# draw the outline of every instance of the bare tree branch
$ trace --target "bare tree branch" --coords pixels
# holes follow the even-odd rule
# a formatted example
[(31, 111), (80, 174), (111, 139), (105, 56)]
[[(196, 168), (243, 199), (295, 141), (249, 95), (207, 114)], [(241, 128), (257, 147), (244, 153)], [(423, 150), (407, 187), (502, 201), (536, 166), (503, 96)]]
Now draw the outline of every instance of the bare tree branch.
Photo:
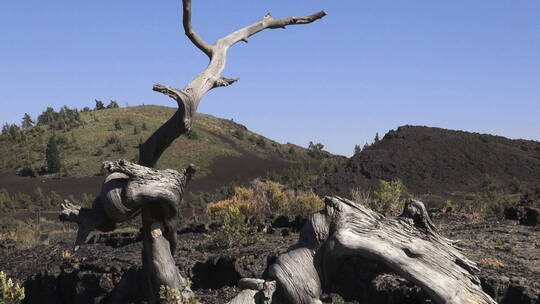
[(211, 57), (213, 52), (213, 47), (204, 41), (193, 29), (191, 22), (191, 0), (183, 0), (183, 25), (186, 35), (192, 42), (195, 45), (209, 57)]
[(210, 90), (214, 88), (228, 86), (239, 80), (238, 78), (228, 78), (221, 76), (226, 64), (228, 48), (240, 41), (247, 42), (249, 37), (265, 29), (285, 28), (287, 26), (311, 23), (327, 15), (324, 11), (303, 17), (291, 17), (280, 19), (275, 19), (269, 14), (253, 24), (232, 33), (218, 40), (215, 45), (208, 44), (195, 32), (191, 23), (191, 0), (183, 0), (183, 24), (186, 34), (193, 44), (207, 55), (210, 61), (205, 70), (198, 75), (182, 89), (175, 88), (160, 84), (155, 84), (153, 90), (164, 94), (177, 101), (179, 108), (178, 112), (166, 123), (167, 127), (163, 127), (157, 130), (140, 148), (140, 164), (153, 166), (167, 147), (179, 136), (190, 130), (193, 117), (203, 96)]
[(265, 29), (276, 29), (281, 28), (285, 30), (286, 26), (293, 25), (308, 24), (313, 22), (326, 16), (326, 11), (321, 11), (311, 15), (303, 17), (291, 17), (280, 19), (274, 19), (270, 13), (263, 17), (262, 19), (251, 25), (236, 31), (233, 33), (219, 40), (216, 44), (219, 47), (225, 47), (227, 48), (235, 44), (240, 41), (247, 41), (249, 37)]

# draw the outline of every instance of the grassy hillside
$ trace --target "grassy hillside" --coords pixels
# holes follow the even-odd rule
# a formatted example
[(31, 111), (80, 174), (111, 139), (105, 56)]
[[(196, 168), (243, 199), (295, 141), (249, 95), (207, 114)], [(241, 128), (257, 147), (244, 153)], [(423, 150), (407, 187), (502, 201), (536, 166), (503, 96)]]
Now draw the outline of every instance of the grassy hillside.
[[(59, 131), (45, 125), (20, 130), (20, 134), (14, 137), (4, 136), (0, 137), (0, 171), (28, 171), (32, 170), (46, 172), (45, 154), (47, 143), (52, 136), (57, 136), (62, 162), (61, 176), (88, 176), (99, 175), (101, 163), (106, 160), (124, 159), (136, 161), (138, 157), (138, 145), (142, 142), (164, 122), (172, 116), (177, 109), (160, 106), (138, 106), (134, 107), (97, 110), (80, 113), (80, 123), (68, 130)], [(218, 118), (204, 114), (196, 114), (192, 133), (175, 141), (163, 155), (157, 165), (158, 168), (167, 168), (180, 169), (191, 163), (196, 164), (199, 170), (196, 178), (201, 178), (209, 174), (212, 163), (220, 157), (250, 155), (262, 159), (277, 159), (285, 161), (294, 161), (307, 157), (306, 150), (289, 144), (282, 145), (249, 131), (243, 126), (232, 121)]]

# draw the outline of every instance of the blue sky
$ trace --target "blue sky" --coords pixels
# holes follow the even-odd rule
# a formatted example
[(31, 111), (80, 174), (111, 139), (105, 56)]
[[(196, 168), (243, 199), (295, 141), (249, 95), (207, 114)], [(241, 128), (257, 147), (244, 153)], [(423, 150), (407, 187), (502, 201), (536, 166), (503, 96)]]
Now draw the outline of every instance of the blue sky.
[[(375, 133), (383, 134), (403, 124), (424, 125), (501, 135), (508, 137), (540, 140), (540, 0), (509, 1), (434, 1), (286, 0), (258, 1), (193, 0), (193, 26), (206, 41), (211, 42), (272, 12), (274, 17), (310, 14), (325, 8), (329, 15), (314, 24), (290, 27), (285, 30), (266, 30), (254, 36), (248, 44), (238, 44), (230, 50), (225, 76), (242, 78), (231, 87), (212, 90), (203, 99), (199, 111), (234, 120), (263, 135), (281, 142), (291, 142), (306, 146), (310, 141), (321, 142), (329, 152), (351, 155), (355, 144), (363, 144), (373, 139)], [(25, 111), (35, 117), (47, 106), (58, 108), (63, 105), (80, 108), (94, 105), (94, 99), (116, 100), (122, 105), (154, 104), (175, 106), (174, 101), (150, 90), (155, 82), (182, 87), (206, 66), (208, 59), (182, 34), (180, 0), (142, 1), (127, 0), (47, 1), (4, 1), (0, 13), (0, 122), (19, 122)]]

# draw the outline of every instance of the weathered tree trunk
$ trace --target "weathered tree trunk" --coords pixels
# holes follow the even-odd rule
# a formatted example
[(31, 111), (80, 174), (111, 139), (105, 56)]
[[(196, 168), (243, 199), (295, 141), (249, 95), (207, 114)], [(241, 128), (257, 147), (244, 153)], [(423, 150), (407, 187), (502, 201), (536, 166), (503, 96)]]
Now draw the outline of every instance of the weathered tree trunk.
[(147, 274), (153, 302), (158, 302), (158, 293), (161, 286), (182, 290), (182, 298), (190, 297), (191, 293), (174, 262), (173, 255), (176, 243), (177, 209), (183, 195), (185, 184), (194, 172), (192, 166), (181, 173), (171, 170), (160, 171), (146, 168), (155, 166), (161, 155), (174, 140), (191, 129), (193, 117), (203, 96), (211, 89), (230, 85), (238, 80), (221, 76), (226, 64), (228, 48), (240, 41), (246, 42), (249, 37), (265, 29), (284, 28), (289, 25), (307, 24), (326, 16), (324, 11), (305, 17), (291, 17), (283, 19), (275, 19), (269, 14), (257, 22), (220, 39), (213, 45), (208, 44), (196, 34), (191, 23), (191, 0), (183, 0), (183, 26), (186, 34), (193, 44), (206, 54), (210, 60), (208, 67), (181, 90), (160, 84), (154, 85), (153, 90), (165, 94), (178, 102), (178, 111), (149, 137), (139, 148), (139, 166), (125, 161), (120, 161), (113, 163), (108, 162), (103, 165), (111, 173), (107, 178), (100, 195), (95, 201), (92, 208), (86, 209), (67, 203), (62, 205), (61, 219), (78, 223), (79, 227), (76, 243), (76, 248), (87, 241), (89, 233), (95, 229), (106, 231), (114, 229), (117, 223), (130, 219), (142, 212), (143, 248), (143, 266)]
[[(298, 304), (321, 303), (319, 299), (323, 290), (328, 287), (337, 276), (345, 258), (352, 256), (358, 256), (383, 263), (398, 274), (416, 284), (427, 292), (436, 303), (496, 303), (493, 299), (482, 291), (479, 280), (476, 275), (479, 270), (474, 262), (469, 260), (455, 247), (454, 242), (439, 235), (423, 204), (418, 201), (412, 201), (407, 204), (401, 216), (388, 219), (360, 204), (338, 197), (326, 197), (326, 209), (311, 216), (308, 222), (301, 231), (299, 242), (285, 253), (279, 256), (276, 262), (270, 266), (268, 280), (277, 282), (278, 295), (284, 302)], [(249, 299), (247, 290), (243, 292), (230, 303), (260, 303), (254, 298)]]

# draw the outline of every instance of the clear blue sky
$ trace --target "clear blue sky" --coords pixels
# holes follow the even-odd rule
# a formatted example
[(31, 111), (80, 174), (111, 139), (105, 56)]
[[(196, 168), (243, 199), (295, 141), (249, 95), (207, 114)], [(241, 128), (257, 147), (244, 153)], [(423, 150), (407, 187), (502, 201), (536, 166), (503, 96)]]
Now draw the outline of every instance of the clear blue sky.
[[(290, 27), (286, 30), (268, 30), (255, 35), (248, 44), (239, 44), (232, 48), (224, 76), (242, 78), (231, 87), (215, 89), (203, 99), (199, 111), (234, 120), (263, 135), (279, 141), (307, 145), (309, 141), (322, 142), (330, 152), (352, 155), (354, 145), (371, 141), (376, 132), (382, 134), (403, 124), (424, 125), (494, 134), (510, 137), (540, 140), (540, 0), (419, 1), (301, 0), (290, 1), (218, 0), (193, 0), (193, 23), (200, 35), (209, 42), (257, 20), (270, 11), (274, 17), (309, 14), (325, 8), (329, 15), (314, 24)], [(94, 105), (94, 99), (116, 100), (122, 105), (154, 104), (175, 106), (174, 101), (150, 90), (155, 82), (182, 87), (206, 66), (207, 58), (190, 43), (181, 30), (181, 0), (140, 1), (129, 0), (48, 1), (4, 1), (0, 13), (0, 122), (19, 122), (25, 111), (35, 117), (47, 106), (58, 108), (63, 105), (80, 108)]]

